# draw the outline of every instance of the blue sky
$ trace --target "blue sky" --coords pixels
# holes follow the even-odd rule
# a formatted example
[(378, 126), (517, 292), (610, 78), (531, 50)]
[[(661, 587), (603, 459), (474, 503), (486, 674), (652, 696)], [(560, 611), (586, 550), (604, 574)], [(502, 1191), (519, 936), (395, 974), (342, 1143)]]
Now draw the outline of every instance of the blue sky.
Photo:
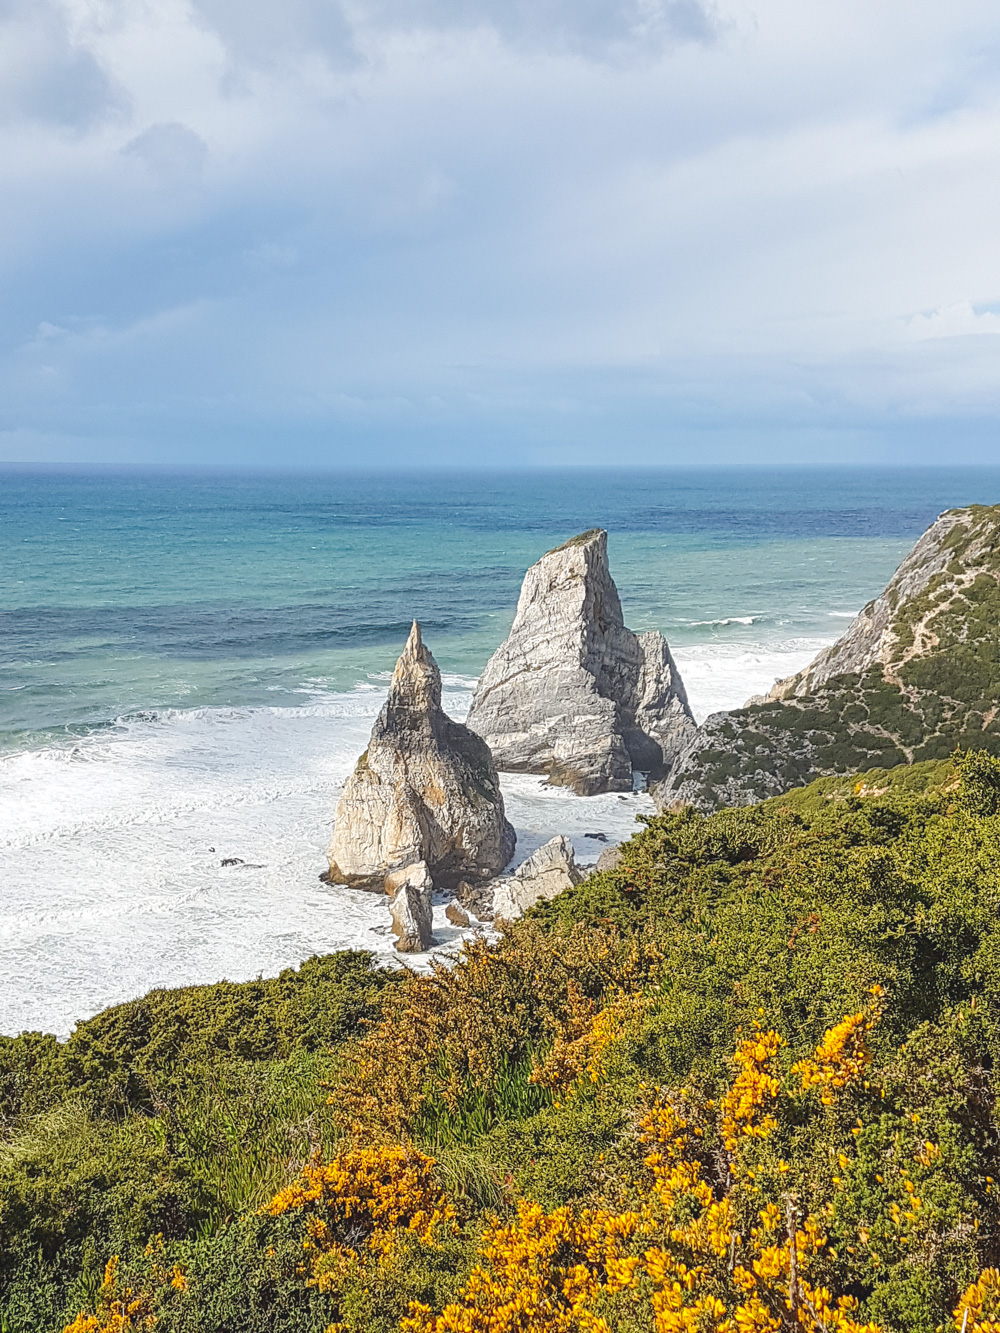
[(0, 461), (411, 464), (1000, 461), (1000, 7), (976, 0), (361, 0), (0, 0)]

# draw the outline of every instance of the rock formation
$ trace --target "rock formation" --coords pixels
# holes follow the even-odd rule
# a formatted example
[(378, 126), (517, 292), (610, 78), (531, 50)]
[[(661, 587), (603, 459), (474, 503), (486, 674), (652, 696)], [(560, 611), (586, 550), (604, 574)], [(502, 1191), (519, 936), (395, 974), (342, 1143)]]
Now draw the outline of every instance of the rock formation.
[(400, 952), (413, 953), (426, 951), (432, 944), (432, 898), (433, 884), (428, 865), (421, 861), (386, 876), (386, 890), (390, 895), (390, 910), (393, 932), (396, 937), (395, 948)]
[(603, 849), (599, 857), (595, 867), (596, 871), (601, 872), (614, 870), (617, 866), (621, 857), (621, 844), (614, 844)]
[(454, 890), (455, 900), (459, 906), (476, 917), (481, 922), (493, 921), (493, 882), (489, 881), (471, 884), (466, 881), (459, 881)]
[(453, 901), (446, 906), (446, 918), (452, 924), (461, 928), (466, 928), (470, 926), (471, 922), (468, 912), (457, 902)]
[(390, 872), (424, 860), (437, 887), (452, 889), (460, 879), (476, 882), (493, 876), (509, 863), (515, 848), (515, 831), (506, 819), (496, 771), (488, 746), (478, 735), (447, 717), (441, 706), (441, 677), (436, 663), (422, 641), (419, 625), (415, 621), (405, 648), (396, 665), (388, 697), (373, 728), (369, 745), (345, 784), (337, 806), (326, 880), (381, 891)]
[(685, 692), (665, 639), (655, 630), (638, 636), (625, 627), (618, 593), (608, 568), (606, 532), (592, 529), (546, 554), (525, 576), (511, 633), (487, 664), (476, 690), (467, 724), (488, 742), (500, 770), (545, 773), (553, 784), (564, 785), (583, 795), (633, 789), (633, 770), (662, 776), (696, 730)]
[(767, 697), (735, 711), (710, 716), (653, 795), (660, 809), (689, 804), (701, 809), (750, 804), (826, 775), (841, 774), (947, 757), (958, 746), (1000, 751), (1000, 507), (971, 506), (942, 514), (909, 552), (885, 590), (859, 613), (842, 637), (796, 676), (778, 682)]
[(576, 865), (573, 845), (567, 837), (561, 835), (555, 837), (538, 849), (510, 876), (497, 880), (493, 889), (493, 913), (495, 918), (513, 921), (539, 901), (550, 900), (565, 889), (580, 883), (585, 878)]

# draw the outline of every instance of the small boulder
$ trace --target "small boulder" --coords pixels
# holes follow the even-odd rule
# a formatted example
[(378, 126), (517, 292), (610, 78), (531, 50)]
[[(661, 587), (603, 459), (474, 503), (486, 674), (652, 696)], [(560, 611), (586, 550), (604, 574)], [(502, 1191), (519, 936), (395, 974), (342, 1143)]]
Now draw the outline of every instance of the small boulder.
[(596, 864), (596, 871), (608, 871), (613, 870), (617, 867), (621, 854), (621, 850), (620, 845), (615, 844), (604, 848), (601, 853)]
[(392, 871), (384, 877), (384, 885), (386, 893), (393, 897), (402, 885), (407, 884), (415, 888), (432, 892), (434, 887), (433, 881), (428, 865), (423, 861), (417, 861), (399, 869)]
[(455, 890), (456, 903), (473, 914), (477, 919), (484, 922), (493, 920), (493, 880), (486, 883), (471, 884), (464, 880), (457, 883)]
[(493, 895), (494, 917), (514, 921), (538, 901), (550, 900), (565, 889), (581, 883), (584, 876), (576, 865), (573, 845), (567, 837), (560, 834), (538, 849), (510, 876), (495, 881)]
[(397, 936), (394, 948), (401, 953), (424, 953), (432, 944), (432, 891), (429, 874), (425, 863), (421, 862), (407, 868), (412, 872), (408, 877), (405, 871), (398, 871), (391, 877), (398, 881), (393, 891), (390, 906), (393, 933)]
[(468, 913), (456, 902), (450, 902), (446, 909), (446, 916), (449, 922), (458, 927), (463, 928), (467, 928), (471, 923)]

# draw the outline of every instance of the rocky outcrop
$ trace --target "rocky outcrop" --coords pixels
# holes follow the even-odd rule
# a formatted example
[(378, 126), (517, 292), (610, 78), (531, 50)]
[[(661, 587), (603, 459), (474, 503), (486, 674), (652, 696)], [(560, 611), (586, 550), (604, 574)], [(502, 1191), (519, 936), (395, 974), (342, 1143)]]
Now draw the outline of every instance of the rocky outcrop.
[(482, 922), (493, 921), (493, 882), (471, 884), (465, 881), (459, 881), (454, 891), (457, 904)]
[(660, 809), (689, 804), (707, 811), (723, 805), (747, 805), (821, 777), (946, 757), (958, 746), (1000, 751), (1000, 507), (971, 506), (942, 514), (909, 553), (884, 591), (861, 611), (842, 637), (796, 676), (777, 682), (767, 698), (738, 710), (709, 717), (653, 795)]
[[(833, 678), (847, 674), (862, 674), (874, 667), (889, 666), (895, 659), (934, 647), (929, 641), (916, 643), (915, 625), (925, 617), (919, 600), (934, 582), (938, 591), (953, 591), (974, 581), (977, 573), (994, 565), (991, 541), (996, 520), (982, 522), (991, 511), (979, 507), (945, 512), (927, 529), (903, 561), (884, 591), (861, 610), (843, 635), (797, 675), (777, 682), (767, 696), (767, 701), (803, 698), (818, 692)], [(957, 546), (964, 546), (962, 558), (956, 560)], [(969, 525), (975, 525), (977, 533), (972, 537)], [(933, 605), (939, 610), (941, 597)]]
[(423, 643), (419, 626), (415, 621), (405, 648), (396, 665), (388, 697), (373, 728), (369, 745), (345, 784), (337, 806), (327, 880), (382, 891), (387, 874), (416, 862), (425, 861), (436, 887), (452, 889), (461, 878), (473, 883), (494, 876), (511, 861), (516, 836), (505, 815), (496, 769), (487, 745), (478, 735), (447, 717), (441, 706), (441, 676), (433, 657)]
[(493, 912), (495, 919), (514, 921), (539, 901), (550, 900), (565, 889), (581, 883), (584, 877), (575, 862), (574, 848), (569, 839), (561, 835), (555, 837), (538, 849), (510, 876), (497, 880), (493, 889)]
[(425, 862), (418, 862), (386, 877), (386, 891), (391, 894), (390, 909), (393, 933), (396, 937), (395, 946), (398, 952), (413, 953), (426, 951), (432, 945), (432, 878)]
[(655, 630), (638, 636), (625, 627), (618, 593), (608, 568), (606, 532), (593, 529), (548, 553), (526, 573), (510, 634), (488, 663), (476, 689), (467, 724), (488, 742), (500, 770), (544, 773), (553, 782), (585, 795), (633, 789), (633, 771), (663, 775), (696, 730), (682, 682), (665, 640)]
[(619, 862), (621, 857), (621, 847), (618, 843), (607, 847), (603, 849), (597, 861), (595, 869), (599, 872), (611, 871), (617, 868)]

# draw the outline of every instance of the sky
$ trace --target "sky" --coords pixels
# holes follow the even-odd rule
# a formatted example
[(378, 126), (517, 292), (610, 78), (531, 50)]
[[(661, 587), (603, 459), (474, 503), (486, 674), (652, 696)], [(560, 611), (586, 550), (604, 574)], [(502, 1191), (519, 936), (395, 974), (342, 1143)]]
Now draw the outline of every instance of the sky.
[(770, 462), (1000, 462), (1000, 6), (984, 0), (401, 0), (0, 0), (0, 461), (388, 466)]

